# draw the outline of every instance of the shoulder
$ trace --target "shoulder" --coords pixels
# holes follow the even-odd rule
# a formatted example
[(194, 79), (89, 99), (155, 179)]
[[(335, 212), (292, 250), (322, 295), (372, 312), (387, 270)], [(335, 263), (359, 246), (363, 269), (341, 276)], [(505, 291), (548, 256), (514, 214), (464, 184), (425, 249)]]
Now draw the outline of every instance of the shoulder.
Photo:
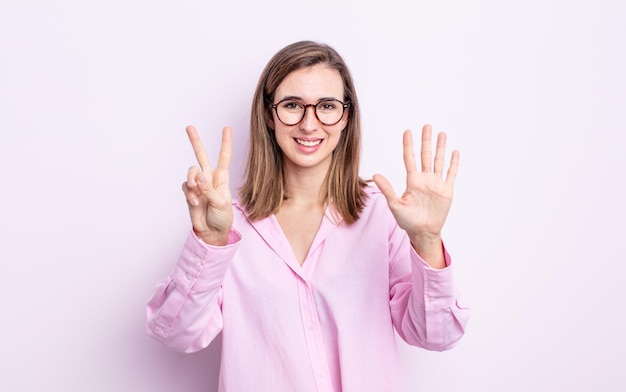
[(366, 208), (371, 205), (375, 205), (382, 204), (386, 205), (386, 200), (384, 196), (377, 186), (373, 183), (369, 183), (364, 189), (366, 196)]
[(248, 222), (247, 216), (246, 212), (245, 207), (241, 202), (239, 199), (233, 199), (232, 204), (233, 213), (234, 219), (234, 223), (240, 225), (249, 223)]
[(271, 219), (271, 215), (264, 218), (261, 218), (254, 221), (250, 219), (248, 211), (244, 203), (238, 199), (234, 197), (232, 204), (233, 216), (234, 220), (233, 224), (242, 227), (251, 226), (249, 227), (258, 226), (261, 222), (265, 222), (270, 219)]
[(239, 199), (235, 198), (233, 198), (232, 203), (233, 209), (236, 211), (244, 212), (244, 208)]
[(246, 207), (243, 203), (242, 201), (237, 198), (233, 198), (232, 204), (233, 208), (233, 212), (235, 216), (239, 216), (242, 218), (247, 219), (247, 214)]
[(375, 184), (372, 183), (367, 185), (364, 189), (366, 195), (364, 207), (359, 220), (362, 218), (369, 220), (373, 218), (383, 219), (387, 219), (392, 216), (385, 197)]

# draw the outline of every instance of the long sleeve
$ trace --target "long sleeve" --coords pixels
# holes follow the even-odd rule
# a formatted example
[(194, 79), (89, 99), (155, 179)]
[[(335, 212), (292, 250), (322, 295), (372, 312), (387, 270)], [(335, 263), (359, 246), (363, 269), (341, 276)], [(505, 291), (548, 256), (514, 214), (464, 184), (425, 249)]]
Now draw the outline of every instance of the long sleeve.
[(221, 330), (223, 325), (221, 310), (222, 294), (222, 282), (241, 239), (241, 234), (233, 228), (229, 234), (228, 244), (222, 247), (209, 246), (198, 239), (193, 232), (189, 234), (179, 258), (170, 275), (158, 284), (154, 294), (147, 304), (147, 333), (167, 346), (179, 351), (188, 352), (197, 351), (208, 346)]
[[(453, 276), (453, 270), (449, 253), (444, 249), (446, 263), (447, 267), (440, 270), (432, 269), (415, 251), (410, 245), (407, 237), (402, 233), (400, 241), (396, 240), (397, 246), (391, 246), (392, 260), (390, 275), (390, 291), (392, 318), (396, 329), (401, 337), (409, 344), (436, 351), (441, 351), (453, 348), (464, 334), (470, 313), (470, 308), (454, 285)], [(410, 258), (410, 266), (407, 270), (407, 263), (399, 260), (406, 257)], [(398, 237), (402, 231), (398, 229), (393, 236)]]

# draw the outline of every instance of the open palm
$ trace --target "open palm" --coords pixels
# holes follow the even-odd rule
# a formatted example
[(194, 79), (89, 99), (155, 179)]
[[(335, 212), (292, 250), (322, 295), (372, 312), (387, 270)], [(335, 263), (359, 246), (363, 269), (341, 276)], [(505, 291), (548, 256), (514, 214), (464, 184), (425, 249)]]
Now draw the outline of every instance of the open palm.
[(454, 183), (458, 168), (460, 156), (459, 151), (453, 151), (448, 170), (444, 179), (446, 133), (438, 134), (434, 160), (432, 154), (432, 129), (430, 125), (424, 125), (422, 132), (421, 159), (421, 171), (418, 171), (413, 145), (412, 131), (405, 131), (403, 135), (403, 152), (404, 162), (407, 174), (406, 183), (406, 189), (401, 196), (397, 196), (388, 180), (383, 176), (378, 174), (374, 176), (374, 181), (386, 198), (390, 209), (400, 227), (408, 233), (412, 241), (417, 238), (424, 238), (439, 239), (452, 202)]

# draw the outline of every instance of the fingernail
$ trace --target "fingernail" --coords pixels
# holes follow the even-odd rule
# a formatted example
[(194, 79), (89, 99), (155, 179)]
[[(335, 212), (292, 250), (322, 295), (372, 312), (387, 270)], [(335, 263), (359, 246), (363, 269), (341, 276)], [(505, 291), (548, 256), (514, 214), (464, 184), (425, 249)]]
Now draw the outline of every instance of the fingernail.
[(206, 179), (205, 178), (202, 174), (198, 176), (197, 179), (200, 184), (204, 184)]
[(198, 206), (199, 204), (198, 200), (195, 198), (191, 198), (191, 204), (194, 206)]

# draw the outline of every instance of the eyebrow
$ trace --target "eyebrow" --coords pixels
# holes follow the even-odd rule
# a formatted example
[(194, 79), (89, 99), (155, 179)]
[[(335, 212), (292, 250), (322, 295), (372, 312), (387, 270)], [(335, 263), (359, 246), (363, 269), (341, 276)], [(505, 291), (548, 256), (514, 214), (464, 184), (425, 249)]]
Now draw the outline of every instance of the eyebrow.
[[(289, 100), (295, 100), (299, 101), (304, 102), (304, 99), (302, 97), (296, 96), (286, 96), (278, 100), (280, 103), (280, 101)], [(337, 98), (333, 97), (321, 97), (323, 98), (319, 98), (316, 103), (323, 102), (323, 101), (336, 100), (341, 101)]]

